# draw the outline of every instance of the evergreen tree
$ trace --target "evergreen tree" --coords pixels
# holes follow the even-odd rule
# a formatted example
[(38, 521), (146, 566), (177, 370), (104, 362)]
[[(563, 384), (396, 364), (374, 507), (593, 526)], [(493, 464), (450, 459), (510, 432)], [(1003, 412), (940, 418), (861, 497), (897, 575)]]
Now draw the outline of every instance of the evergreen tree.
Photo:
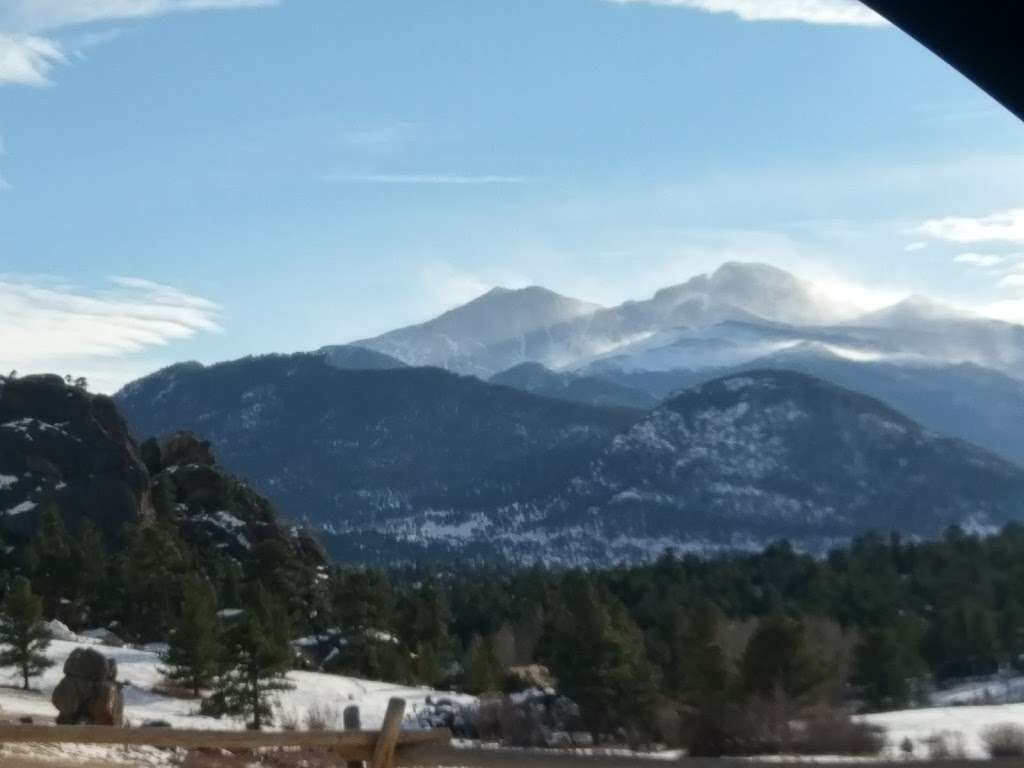
[(347, 637), (347, 642), (339, 654), (334, 654), (325, 665), (325, 670), (329, 672), (379, 680), (409, 680), (410, 672), (406, 655), (397, 643), (374, 635), (364, 630)]
[(914, 646), (903, 641), (905, 634), (889, 627), (879, 627), (866, 630), (854, 650), (854, 660), (851, 682), (861, 688), (866, 708), (871, 710), (900, 709), (910, 703), (911, 679), (921, 672), (922, 663), (914, 650)]
[(814, 658), (807, 650), (803, 627), (800, 623), (781, 616), (773, 616), (760, 621), (749, 641), (741, 660), (741, 680), (744, 691), (750, 694), (769, 695), (782, 690), (790, 699), (798, 700), (813, 692), (828, 676), (828, 669), (822, 660)]
[(466, 660), (464, 665), (466, 678), (465, 688), (469, 692), (478, 694), (500, 690), (504, 670), (500, 665), (496, 656), (493, 639), (475, 635), (472, 639), (466, 655)]
[(368, 569), (344, 569), (334, 574), (330, 588), (333, 615), (347, 633), (353, 634), (356, 630), (375, 629), (388, 631), (394, 628), (396, 604), (397, 600), (394, 587), (386, 574), (378, 570)]
[(585, 575), (575, 574), (569, 577), (563, 608), (554, 619), (550, 648), (553, 673), (558, 678), (560, 690), (579, 704), (584, 718), (596, 739), (621, 727), (634, 734), (645, 729), (649, 722), (656, 690), (653, 672), (646, 658), (642, 635), (621, 602), (608, 593), (602, 594)]
[(122, 592), (121, 596), (120, 619), (131, 635), (138, 638), (151, 640), (166, 638), (180, 606), (183, 582), (187, 574), (194, 572), (190, 551), (176, 528), (166, 521), (159, 520), (154, 523), (129, 526), (125, 529), (126, 546), (118, 558), (118, 573)]
[(74, 560), (71, 542), (62, 518), (56, 505), (51, 503), (44, 508), (39, 528), (27, 551), (27, 566), (32, 582), (41, 593), (45, 614), (53, 616), (57, 614), (61, 601), (74, 586)]
[(216, 613), (216, 599), (212, 587), (203, 579), (194, 577), (186, 581), (180, 616), (168, 639), (168, 647), (163, 660), (169, 666), (164, 672), (170, 680), (188, 685), (195, 697), (200, 696), (200, 689), (210, 686), (214, 681), (223, 659), (223, 648), (219, 618)]
[(0, 616), (0, 666), (15, 666), (21, 674), (24, 689), (28, 691), (30, 678), (38, 675), (54, 664), (44, 654), (51, 640), (51, 634), (42, 621), (43, 616), (41, 599), (32, 593), (30, 582), (23, 577), (18, 577), (10, 586), (2, 607)]
[(91, 520), (85, 519), (73, 543), (73, 554), (79, 602), (85, 607), (87, 616), (93, 620), (109, 608), (107, 594), (107, 557), (104, 538), (101, 532)]
[(254, 594), (247, 607), (244, 619), (234, 633), (229, 644), (231, 665), (218, 679), (218, 692), (223, 698), (225, 709), (228, 713), (240, 715), (249, 719), (250, 727), (257, 730), (270, 721), (272, 714), (270, 697), (274, 692), (287, 689), (285, 674), (290, 667), (294, 656), (289, 639), (290, 632), (287, 611), (267, 593), (263, 586), (257, 585)]
[(997, 625), (1000, 649), (1002, 657), (1013, 666), (1019, 668), (1024, 654), (1024, 611), (1019, 600), (1011, 595), (1006, 601), (998, 616)]
[(440, 682), (453, 657), (453, 643), (449, 630), (451, 615), (448, 602), (443, 592), (432, 579), (427, 579), (408, 597), (405, 625), (402, 632), (403, 637), (413, 638), (413, 672), (416, 682), (428, 685), (435, 685)]
[(259, 582), (268, 593), (274, 596), (279, 605), (287, 612), (290, 624), (301, 631), (309, 631), (308, 621), (311, 607), (306, 599), (309, 592), (307, 586), (315, 577), (298, 557), (294, 549), (279, 539), (269, 539), (255, 545), (252, 550), (249, 565), (248, 581)]

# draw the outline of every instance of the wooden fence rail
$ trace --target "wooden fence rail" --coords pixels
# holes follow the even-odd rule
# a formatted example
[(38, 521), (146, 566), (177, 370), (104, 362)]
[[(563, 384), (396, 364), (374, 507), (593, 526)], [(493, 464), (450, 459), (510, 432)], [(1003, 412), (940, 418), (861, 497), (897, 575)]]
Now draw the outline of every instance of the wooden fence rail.
[(101, 726), (54, 726), (11, 724), (0, 724), (0, 746), (6, 743), (73, 744), (143, 746), (192, 749), (209, 748), (217, 749), (310, 748), (331, 750), (341, 761), (366, 761), (370, 768), (392, 768), (397, 758), (406, 758), (418, 748), (441, 747), (450, 744), (451, 734), (446, 728), (423, 731), (401, 731), (405, 707), (404, 699), (391, 699), (381, 731), (294, 731), (278, 732), (187, 730), (164, 727), (120, 728)]

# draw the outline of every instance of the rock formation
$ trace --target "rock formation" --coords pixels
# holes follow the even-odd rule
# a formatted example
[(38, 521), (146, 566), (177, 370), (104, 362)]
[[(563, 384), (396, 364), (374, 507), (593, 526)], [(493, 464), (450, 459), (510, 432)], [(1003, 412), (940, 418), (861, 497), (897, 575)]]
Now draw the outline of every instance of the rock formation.
[(92, 649), (78, 648), (71, 653), (64, 665), (64, 677), (52, 693), (52, 701), (59, 713), (56, 723), (64, 725), (81, 724), (123, 726), (123, 695), (120, 685), (116, 682), (117, 668), (116, 662)]
[(111, 398), (92, 394), (51, 374), (18, 378), (0, 377), (0, 521), (4, 529), (23, 536), (33, 531), (43, 510), (50, 504), (58, 508), (67, 526), (74, 528), (86, 517), (107, 531), (117, 531), (123, 524), (150, 515), (149, 479), (135, 443)]
[(175, 432), (160, 440), (151, 439), (138, 446), (112, 399), (89, 392), (54, 375), (0, 377), (0, 532), (6, 543), (16, 546), (32, 538), (46, 509), (54, 509), (73, 533), (88, 519), (116, 542), (127, 523), (172, 522), (185, 539), (201, 551), (216, 550), (244, 563), (260, 545), (269, 542), (291, 550), (305, 562), (322, 565), (326, 558), (318, 544), (295, 527), (282, 524), (270, 502), (217, 464), (209, 443), (188, 432)]

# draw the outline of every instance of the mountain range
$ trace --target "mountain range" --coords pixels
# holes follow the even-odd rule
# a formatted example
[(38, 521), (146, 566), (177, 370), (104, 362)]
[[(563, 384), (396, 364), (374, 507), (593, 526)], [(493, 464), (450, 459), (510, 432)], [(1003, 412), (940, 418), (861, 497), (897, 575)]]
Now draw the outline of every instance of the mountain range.
[(210, 366), (184, 362), (132, 383), (114, 397), (136, 434), (144, 437), (189, 428), (210, 441), (227, 467), (248, 479), (288, 516), (316, 527), (335, 556), (378, 563), (451, 556), (582, 564), (647, 559), (667, 547), (708, 551), (757, 544), (783, 535), (814, 551), (873, 527), (928, 537), (955, 522), (981, 531), (1024, 516), (1024, 440), (1016, 426), (1024, 412), (1024, 329), (913, 297), (882, 310), (860, 315), (826, 301), (813, 285), (767, 265), (732, 263), (641, 300), (606, 309), (540, 288), (496, 289), (431, 321), (365, 340), (305, 353), (256, 357)]
[(604, 370), (645, 371), (712, 368), (739, 364), (810, 341), (857, 361), (970, 363), (1017, 376), (1024, 376), (1024, 327), (978, 316), (913, 295), (890, 307), (858, 315), (825, 299), (814, 285), (769, 265), (730, 262), (710, 273), (658, 291), (650, 299), (604, 308), (534, 287), (515, 290), (496, 289), (429, 322), (352, 343), (356, 347), (375, 350), (412, 365), (433, 365), (486, 378), (525, 362), (539, 363), (551, 369), (592, 373)]

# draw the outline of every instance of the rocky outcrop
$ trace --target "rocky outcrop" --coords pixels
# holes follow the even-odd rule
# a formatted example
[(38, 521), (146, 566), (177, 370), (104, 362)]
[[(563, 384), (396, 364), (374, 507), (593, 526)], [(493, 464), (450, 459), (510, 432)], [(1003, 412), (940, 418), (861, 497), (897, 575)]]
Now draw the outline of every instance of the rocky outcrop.
[(79, 724), (122, 726), (124, 722), (123, 712), (124, 704), (121, 686), (116, 682), (117, 666), (115, 660), (105, 657), (94, 649), (78, 648), (71, 653), (64, 665), (64, 677), (54, 690), (51, 701), (59, 712), (57, 723), (62, 725)]
[(323, 562), (325, 557), (316, 542), (296, 528), (288, 528), (281, 525), (271, 504), (242, 481), (217, 467), (209, 443), (188, 432), (178, 431), (158, 441), (150, 438), (143, 446), (147, 464), (153, 474), (154, 497), (159, 513), (174, 520), (187, 538), (195, 543), (215, 548), (242, 559), (257, 545), (268, 540), (284, 541), (306, 561)]
[(0, 531), (10, 543), (23, 542), (33, 534), (45, 509), (55, 509), (73, 532), (88, 518), (116, 541), (126, 524), (160, 519), (173, 521), (184, 538), (201, 550), (214, 549), (242, 561), (262, 542), (276, 541), (295, 552), (305, 563), (323, 564), (326, 559), (317, 542), (294, 527), (283, 525), (269, 502), (243, 482), (218, 466), (209, 443), (188, 432), (175, 432), (158, 441), (151, 439), (139, 446), (132, 437), (113, 400), (93, 394), (56, 376), (28, 376), (21, 378), (0, 378)]
[(33, 531), (43, 510), (50, 505), (58, 510), (69, 527), (75, 528), (86, 517), (110, 532), (151, 513), (148, 475), (136, 444), (111, 398), (91, 394), (54, 375), (0, 378), (0, 528), (20, 535)]

